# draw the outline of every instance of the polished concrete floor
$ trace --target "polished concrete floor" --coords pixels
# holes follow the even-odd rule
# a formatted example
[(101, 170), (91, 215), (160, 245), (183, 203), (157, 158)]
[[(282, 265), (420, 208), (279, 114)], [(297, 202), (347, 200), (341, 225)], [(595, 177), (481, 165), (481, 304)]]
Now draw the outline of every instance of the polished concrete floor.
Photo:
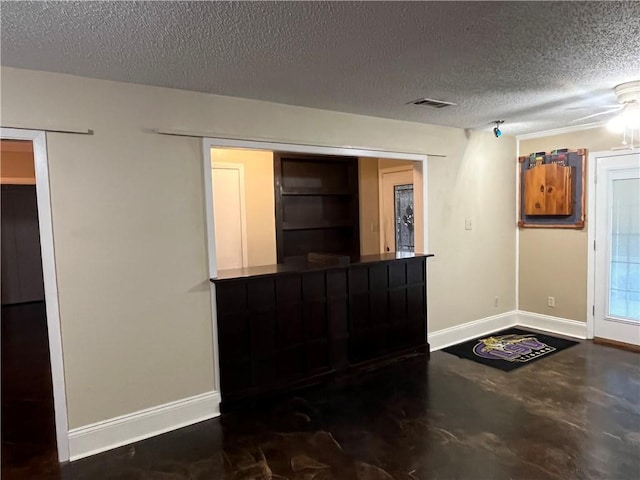
[(44, 301), (1, 307), (1, 449), (2, 479), (11, 478), (16, 467), (21, 467), (21, 474), (15, 478), (37, 479), (41, 472), (53, 472), (58, 471), (53, 400), (46, 316)]
[(41, 472), (35, 477), (20, 476), (18, 469), (2, 479), (20, 478), (92, 480), (109, 479), (228, 479), (237, 480), (422, 479), (521, 479), (525, 480), (568, 479), (626, 480), (640, 477), (640, 355), (584, 341), (577, 346), (508, 373), (440, 352), (433, 353), (429, 363), (422, 357), (409, 358), (329, 387), (318, 387), (271, 404), (226, 414), (222, 417), (66, 465), (58, 472)]

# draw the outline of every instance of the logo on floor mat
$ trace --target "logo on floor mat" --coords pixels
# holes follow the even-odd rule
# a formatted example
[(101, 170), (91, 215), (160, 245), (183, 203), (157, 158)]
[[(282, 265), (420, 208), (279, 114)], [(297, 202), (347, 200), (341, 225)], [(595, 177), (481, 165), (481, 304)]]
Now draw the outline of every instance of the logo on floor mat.
[(525, 335), (509, 334), (511, 335), (495, 336), (479, 339), (473, 350), (474, 354), (480, 357), (493, 360), (505, 360), (511, 362), (526, 362), (557, 350), (555, 348), (537, 340), (533, 335)]

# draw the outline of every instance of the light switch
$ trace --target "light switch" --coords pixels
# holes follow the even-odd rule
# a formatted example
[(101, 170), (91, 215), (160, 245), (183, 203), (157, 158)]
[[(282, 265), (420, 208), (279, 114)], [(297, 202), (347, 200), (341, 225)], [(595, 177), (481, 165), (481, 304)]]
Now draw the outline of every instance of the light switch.
[(466, 218), (465, 221), (465, 230), (472, 230), (472, 219), (468, 218)]

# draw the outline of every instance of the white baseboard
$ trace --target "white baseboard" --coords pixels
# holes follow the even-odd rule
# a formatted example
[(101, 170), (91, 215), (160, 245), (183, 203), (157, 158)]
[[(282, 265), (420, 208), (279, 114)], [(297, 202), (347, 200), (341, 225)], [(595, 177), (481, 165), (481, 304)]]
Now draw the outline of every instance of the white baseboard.
[(69, 435), (70, 461), (72, 461), (164, 433), (209, 419), (220, 415), (220, 403), (221, 397), (219, 392), (212, 391), (110, 419), (70, 430)]
[(428, 333), (428, 339), (431, 351), (435, 351), (458, 343), (476, 338), (483, 335), (514, 326), (516, 325), (517, 318), (516, 311), (510, 311), (498, 315), (487, 317), (452, 327)]
[(523, 311), (517, 311), (517, 325), (525, 327), (533, 328), (544, 331), (582, 339), (587, 339), (587, 323), (583, 322), (531, 312)]
[(583, 322), (531, 312), (513, 310), (509, 312), (476, 320), (452, 327), (430, 332), (428, 338), (431, 351), (436, 351), (449, 346), (479, 337), (483, 335), (514, 326), (527, 327), (552, 333), (583, 339), (587, 339), (587, 324)]

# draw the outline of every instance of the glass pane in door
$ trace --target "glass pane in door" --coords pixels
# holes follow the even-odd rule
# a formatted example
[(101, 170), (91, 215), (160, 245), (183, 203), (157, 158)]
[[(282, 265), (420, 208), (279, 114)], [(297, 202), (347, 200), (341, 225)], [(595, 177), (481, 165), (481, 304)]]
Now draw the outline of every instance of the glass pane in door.
[(640, 321), (640, 179), (636, 178), (614, 179), (611, 185), (611, 235), (610, 239), (611, 251), (609, 266), (609, 301), (608, 316), (630, 320)]
[(395, 240), (397, 252), (414, 252), (414, 213), (413, 186), (411, 183), (406, 185), (394, 185), (394, 192), (395, 214)]

